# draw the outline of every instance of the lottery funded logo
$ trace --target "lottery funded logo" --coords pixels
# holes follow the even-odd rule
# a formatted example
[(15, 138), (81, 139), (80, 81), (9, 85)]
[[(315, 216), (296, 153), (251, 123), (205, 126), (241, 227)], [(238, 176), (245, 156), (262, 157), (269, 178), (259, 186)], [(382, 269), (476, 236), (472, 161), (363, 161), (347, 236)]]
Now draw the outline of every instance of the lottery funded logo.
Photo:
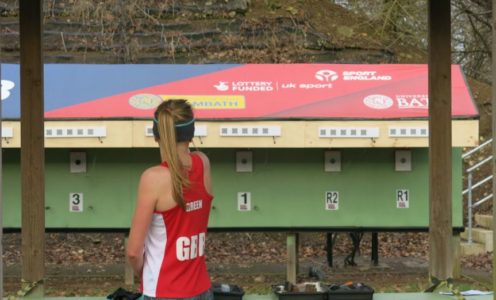
[(220, 82), (216, 85), (213, 86), (219, 91), (227, 91), (229, 90), (229, 86), (227, 82), (219, 81)]
[(275, 90), (275, 86), (272, 81), (236, 81), (230, 82), (224, 81), (220, 81), (212, 86), (218, 91), (225, 92), (225, 91), (244, 92), (271, 92)]
[(366, 97), (363, 99), (363, 103), (368, 107), (374, 109), (382, 110), (383, 109), (387, 109), (391, 107), (394, 103), (393, 99), (385, 95), (375, 94), (377, 95), (370, 95)]

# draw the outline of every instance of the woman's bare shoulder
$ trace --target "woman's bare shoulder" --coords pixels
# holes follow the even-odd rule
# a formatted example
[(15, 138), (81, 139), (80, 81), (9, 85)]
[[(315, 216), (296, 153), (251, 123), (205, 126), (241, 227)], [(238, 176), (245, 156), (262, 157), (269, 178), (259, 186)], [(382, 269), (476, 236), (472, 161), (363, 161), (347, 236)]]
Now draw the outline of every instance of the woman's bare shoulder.
[(149, 167), (148, 169), (144, 170), (141, 176), (141, 180), (143, 181), (153, 182), (157, 182), (170, 179), (170, 170), (167, 168), (157, 165), (158, 166)]

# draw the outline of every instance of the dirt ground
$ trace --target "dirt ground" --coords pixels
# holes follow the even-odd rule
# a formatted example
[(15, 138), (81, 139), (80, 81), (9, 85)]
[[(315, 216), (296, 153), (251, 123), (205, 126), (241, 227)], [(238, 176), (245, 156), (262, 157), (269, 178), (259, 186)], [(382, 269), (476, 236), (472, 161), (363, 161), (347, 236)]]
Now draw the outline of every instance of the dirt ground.
[[(378, 292), (419, 292), (429, 287), (426, 242), (427, 234), (416, 233), (379, 234), (379, 266), (372, 265), (370, 259), (370, 238), (365, 236), (362, 241), (359, 255), (355, 258), (356, 266), (345, 266), (344, 259), (350, 252), (351, 246), (345, 234), (338, 236), (334, 250), (334, 267), (328, 266), (325, 248), (325, 234), (320, 233), (300, 234), (299, 263), (299, 282), (316, 281), (315, 276), (310, 278), (309, 273), (321, 275), (320, 281), (328, 284), (341, 283), (347, 281), (362, 282), (372, 287)], [(51, 233), (46, 236), (46, 276), (45, 293), (49, 296), (104, 296), (121, 287), (131, 290), (138, 290), (138, 278), (133, 285), (124, 285), (124, 233)], [(207, 261), (212, 282), (238, 284), (249, 294), (258, 293), (263, 294), (270, 293), (272, 285), (284, 283), (286, 279), (286, 235), (282, 233), (209, 233), (207, 245)], [(457, 287), (461, 290), (471, 289), (488, 290), (491, 285), (490, 254), (479, 257), (464, 257), (462, 278), (455, 281)], [(4, 239), (4, 263), (5, 272), (4, 285), (6, 296), (15, 294), (21, 287), (21, 271), (20, 234), (5, 234)]]

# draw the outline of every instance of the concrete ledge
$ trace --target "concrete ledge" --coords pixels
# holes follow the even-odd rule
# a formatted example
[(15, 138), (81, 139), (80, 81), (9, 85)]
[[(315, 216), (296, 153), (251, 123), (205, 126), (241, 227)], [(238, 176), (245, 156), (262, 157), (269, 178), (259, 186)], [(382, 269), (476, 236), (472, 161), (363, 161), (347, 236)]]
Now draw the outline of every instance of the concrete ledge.
[(488, 229), (492, 229), (493, 223), (493, 219), (492, 215), (475, 214), (475, 224), (481, 227)]
[(477, 255), (486, 253), (485, 246), (485, 245), (476, 242), (472, 242), (470, 245), (467, 241), (463, 241), (461, 244), (461, 256)]
[[(494, 250), (493, 249), (493, 231), (488, 229), (482, 228), (472, 228), (472, 240), (478, 243), (485, 245), (485, 251), (489, 252)], [(461, 233), (461, 238), (467, 240), (468, 238), (468, 229)]]

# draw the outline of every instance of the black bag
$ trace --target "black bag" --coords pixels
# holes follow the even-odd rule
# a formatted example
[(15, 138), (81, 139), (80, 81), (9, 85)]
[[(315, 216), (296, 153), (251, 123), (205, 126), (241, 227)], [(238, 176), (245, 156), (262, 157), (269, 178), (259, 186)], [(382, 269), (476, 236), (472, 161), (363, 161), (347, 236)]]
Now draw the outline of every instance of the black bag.
[(107, 296), (107, 299), (112, 300), (135, 300), (141, 297), (143, 295), (140, 293), (134, 293), (126, 290), (122, 288), (119, 288), (111, 294)]
[(328, 300), (373, 300), (374, 289), (362, 283), (357, 283), (349, 282), (344, 284), (335, 284), (330, 286), (329, 289)]

